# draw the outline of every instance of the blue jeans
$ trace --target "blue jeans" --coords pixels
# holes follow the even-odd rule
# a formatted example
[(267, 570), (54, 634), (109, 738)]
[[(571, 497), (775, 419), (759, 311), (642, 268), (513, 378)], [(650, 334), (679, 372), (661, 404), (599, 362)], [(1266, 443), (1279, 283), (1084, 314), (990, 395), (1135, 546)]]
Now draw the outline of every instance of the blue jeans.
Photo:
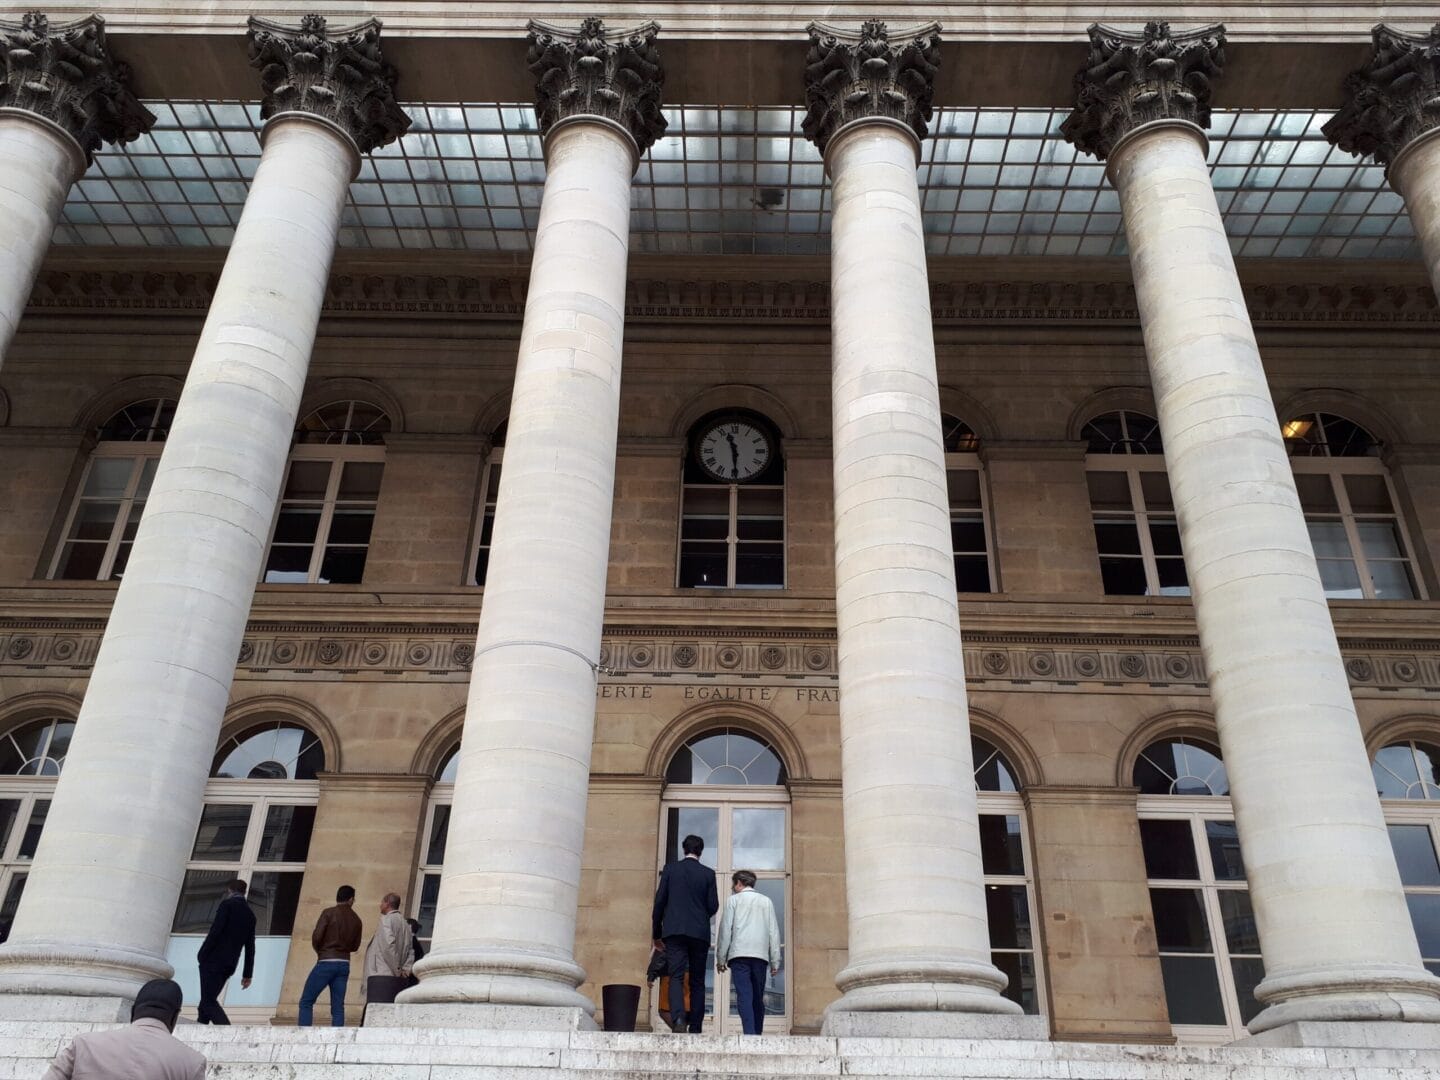
[(763, 1033), (764, 1014), (764, 992), (768, 965), (766, 960), (749, 957), (732, 957), (728, 964), (732, 976), (743, 1033), (747, 1035), (759, 1035)]
[(300, 1000), (298, 1014), (298, 1025), (304, 1027), (313, 1026), (313, 1008), (322, 990), (328, 986), (330, 997), (331, 1021), (333, 1027), (342, 1027), (345, 1021), (345, 1010), (344, 1003), (350, 968), (349, 960), (326, 960), (317, 962), (307, 977)]

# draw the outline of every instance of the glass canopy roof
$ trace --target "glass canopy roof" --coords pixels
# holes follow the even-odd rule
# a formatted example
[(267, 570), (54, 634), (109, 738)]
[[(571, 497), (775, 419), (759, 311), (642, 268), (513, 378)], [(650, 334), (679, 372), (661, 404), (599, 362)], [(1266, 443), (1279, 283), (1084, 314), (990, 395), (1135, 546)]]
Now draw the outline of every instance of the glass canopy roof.
[[(828, 253), (830, 205), (819, 154), (799, 133), (803, 108), (668, 108), (669, 132), (641, 163), (633, 193), (632, 250), (645, 252), (771, 254)], [(1057, 135), (1067, 110), (947, 108), (937, 111), (920, 170), (928, 250), (937, 255), (1118, 255), (1125, 251), (1118, 202), (1098, 163), (1077, 153)], [(405, 106), (415, 124), (403, 139), (367, 157), (351, 189), (339, 241), (345, 247), (527, 251), (533, 240), (545, 174), (533, 110), (527, 105), (422, 105)], [(1326, 143), (1319, 129), (1329, 113), (1239, 111), (1214, 114), (1209, 161), (1233, 250), (1240, 256), (1414, 257), (1418, 249), (1401, 199), (1387, 188), (1381, 167), (1360, 163)], [(228, 246), (259, 157), (259, 105), (254, 103), (148, 102), (159, 118), (153, 132), (124, 148), (105, 150), (71, 193), (55, 238), (61, 244)]]

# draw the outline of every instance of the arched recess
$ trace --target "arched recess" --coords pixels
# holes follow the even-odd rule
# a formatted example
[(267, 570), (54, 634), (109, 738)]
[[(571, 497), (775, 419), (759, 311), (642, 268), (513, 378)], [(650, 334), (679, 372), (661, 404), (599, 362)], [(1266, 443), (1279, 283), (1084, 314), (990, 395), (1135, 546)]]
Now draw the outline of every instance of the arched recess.
[(1387, 745), (1412, 739), (1432, 743), (1440, 742), (1440, 715), (1429, 715), (1414, 713), (1406, 713), (1382, 721), (1366, 734), (1365, 741), (1367, 757), (1372, 760), (1376, 753)]
[(767, 710), (749, 703), (720, 701), (699, 704), (680, 714), (662, 731), (653, 744), (645, 766), (645, 776), (663, 779), (672, 758), (687, 740), (707, 730), (718, 727), (730, 727), (753, 735), (767, 742), (781, 758), (789, 780), (810, 779), (809, 767), (798, 740), (785, 724)]
[(1084, 438), (1082, 433), (1086, 424), (1097, 416), (1120, 410), (1139, 412), (1151, 417), (1156, 416), (1156, 408), (1152, 391), (1147, 386), (1118, 386), (1104, 389), (1090, 396), (1080, 403), (1072, 413), (1067, 423), (1066, 440), (1079, 441)]
[(672, 418), (669, 435), (682, 439), (688, 436), (694, 424), (708, 413), (728, 409), (747, 409), (758, 413), (767, 418), (774, 424), (783, 440), (801, 437), (800, 425), (794, 413), (782, 399), (764, 388), (747, 384), (720, 384), (705, 389), (684, 403)]
[(327, 717), (310, 703), (284, 695), (270, 695), (245, 700), (231, 705), (227, 710), (216, 745), (220, 747), (229, 739), (239, 735), (251, 727), (269, 721), (291, 721), (305, 726), (320, 742), (324, 752), (324, 773), (337, 773), (342, 771), (341, 743), (337, 732)]
[(82, 702), (81, 697), (61, 692), (39, 691), (19, 695), (0, 703), (0, 735), (32, 720), (53, 717), (61, 717), (72, 720), (77, 718)]
[(1141, 753), (1154, 742), (1164, 737), (1185, 736), (1200, 739), (1219, 746), (1218, 728), (1212, 714), (1198, 710), (1171, 710), (1153, 717), (1141, 724), (1123, 743), (1116, 764), (1116, 787), (1133, 788), (1133, 776), (1136, 763)]
[(391, 433), (400, 434), (405, 431), (404, 412), (398, 397), (383, 385), (372, 380), (355, 377), (334, 377), (321, 380), (308, 388), (302, 399), (297, 418), (303, 418), (315, 410), (335, 402), (350, 399), (367, 402), (383, 409), (389, 420)]
[(92, 436), (119, 410), (136, 402), (151, 399), (178, 400), (183, 386), (182, 380), (167, 375), (147, 375), (128, 378), (115, 383), (89, 400), (77, 414), (73, 424), (75, 429)]
[(989, 742), (997, 748), (1016, 771), (1023, 787), (1028, 788), (1045, 784), (1043, 767), (1040, 760), (1017, 729), (990, 712), (972, 707), (970, 711), (970, 726), (971, 734)]
[(1342, 417), (1363, 427), (1387, 448), (1405, 442), (1405, 436), (1399, 425), (1387, 412), (1371, 401), (1350, 391), (1333, 388), (1312, 388), (1290, 396), (1277, 409), (1277, 421), (1283, 425), (1293, 418), (1308, 413), (1327, 413)]
[(939, 399), (942, 412), (957, 417), (968, 425), (983, 444), (999, 437), (997, 426), (991, 413), (974, 397), (960, 390), (942, 385), (939, 389)]
[(439, 722), (434, 725), (421, 741), (411, 762), (410, 772), (416, 775), (433, 776), (445, 755), (461, 739), (466, 708), (462, 704), (445, 715)]
[(490, 397), (477, 412), (472, 427), (472, 433), (488, 439), (492, 438), (496, 430), (507, 420), (512, 400), (512, 388), (508, 388)]

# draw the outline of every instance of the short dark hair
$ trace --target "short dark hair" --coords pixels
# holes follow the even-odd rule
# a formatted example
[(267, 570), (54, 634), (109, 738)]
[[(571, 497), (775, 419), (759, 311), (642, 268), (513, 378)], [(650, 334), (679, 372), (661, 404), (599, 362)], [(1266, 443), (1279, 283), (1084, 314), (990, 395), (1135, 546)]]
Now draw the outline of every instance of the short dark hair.
[(352, 885), (341, 885), (337, 890), (336, 897), (337, 903), (344, 903), (353, 900), (356, 894), (356, 890)]
[(682, 850), (685, 855), (700, 855), (704, 849), (704, 841), (699, 835), (691, 834), (685, 837), (682, 842)]
[(237, 878), (227, 881), (227, 889), (232, 893), (242, 896), (246, 894), (248, 886), (245, 880)]
[(748, 870), (737, 870), (732, 875), (732, 882), (740, 884), (748, 888), (753, 888), (757, 882), (757, 878), (755, 874)]

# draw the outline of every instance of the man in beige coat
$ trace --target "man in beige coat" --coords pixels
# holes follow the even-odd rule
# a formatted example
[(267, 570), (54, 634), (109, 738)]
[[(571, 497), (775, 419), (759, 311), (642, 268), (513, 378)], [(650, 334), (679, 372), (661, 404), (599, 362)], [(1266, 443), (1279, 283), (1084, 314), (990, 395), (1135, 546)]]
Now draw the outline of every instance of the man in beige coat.
[(366, 950), (363, 972), (363, 989), (367, 1004), (393, 1002), (398, 992), (405, 987), (406, 978), (415, 962), (413, 933), (407, 921), (400, 911), (401, 897), (391, 892), (383, 898), (380, 906), (381, 918), (375, 934)]
[(172, 1033), (181, 1007), (182, 993), (177, 983), (167, 979), (156, 979), (146, 983), (140, 990), (132, 1007), (130, 1026), (122, 1029), (80, 1034), (56, 1057), (42, 1080), (205, 1080), (206, 1058), (173, 1037)]

